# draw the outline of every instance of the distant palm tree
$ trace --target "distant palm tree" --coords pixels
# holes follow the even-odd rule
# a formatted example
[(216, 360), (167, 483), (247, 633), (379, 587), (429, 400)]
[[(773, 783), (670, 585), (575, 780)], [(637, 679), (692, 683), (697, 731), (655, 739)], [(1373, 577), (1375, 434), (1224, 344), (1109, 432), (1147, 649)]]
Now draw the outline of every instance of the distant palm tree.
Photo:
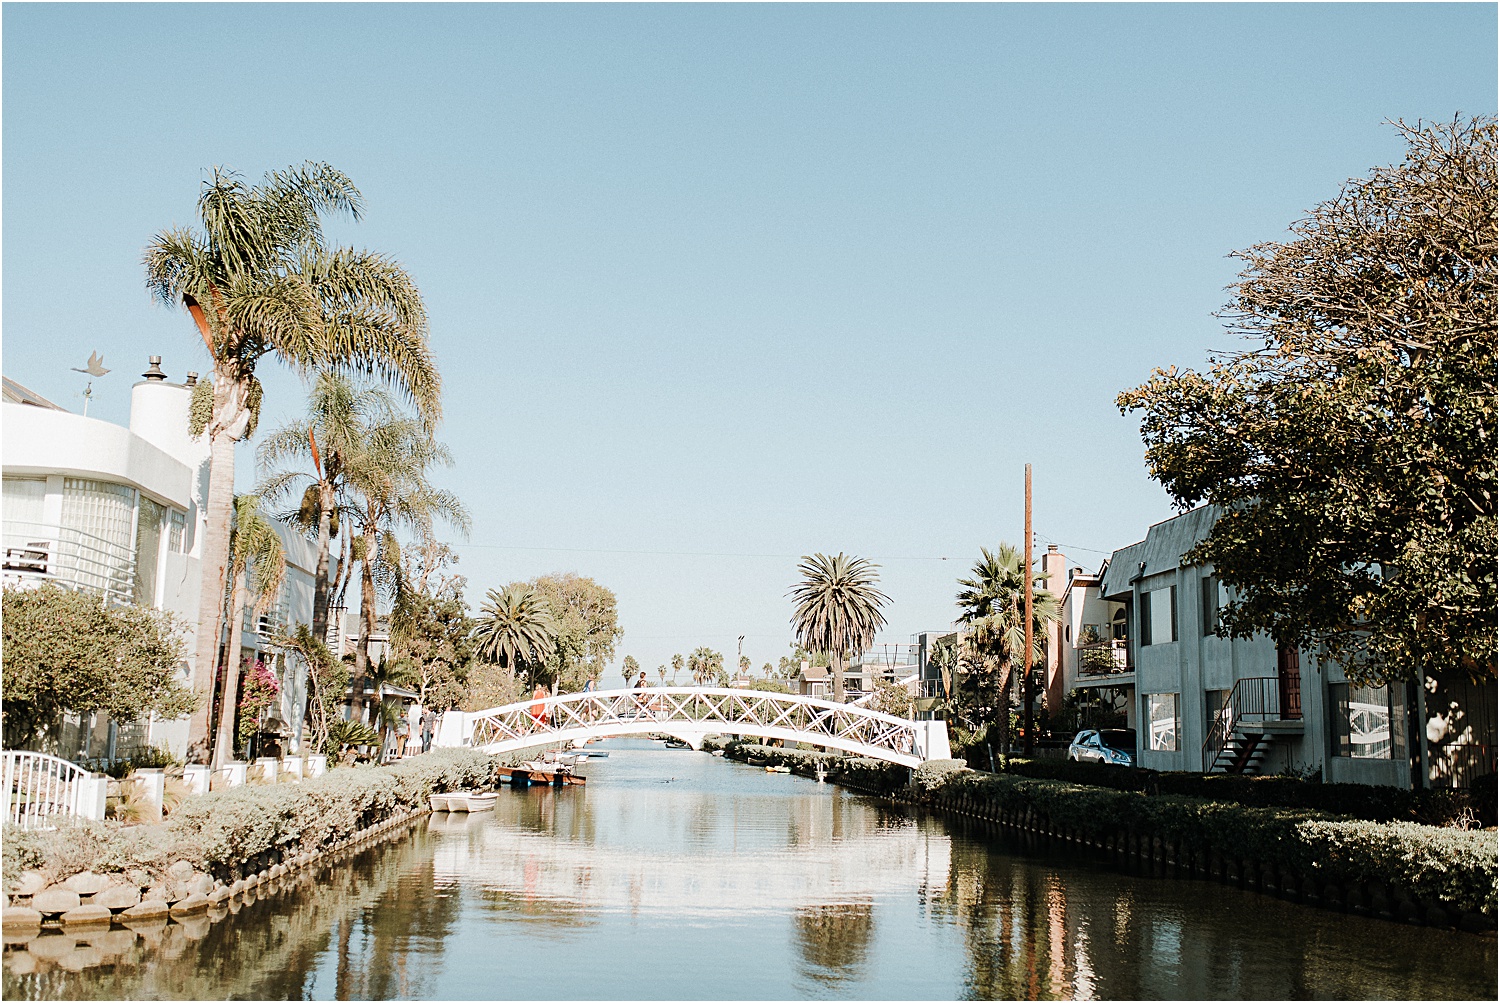
[(354, 709), (357, 718), (364, 710), (363, 692), (369, 667), (369, 640), (376, 627), (377, 591), (394, 604), (403, 586), (401, 558), (396, 530), (407, 529), (426, 539), (432, 536), (435, 521), (441, 519), (466, 534), (471, 520), (465, 508), (453, 492), (433, 487), (426, 478), (430, 466), (452, 464), (448, 449), (433, 439), (424, 421), (393, 414), (388, 421), (369, 429), (362, 451), (349, 459), (346, 474), (354, 501), (352, 509), (362, 534), (352, 542), (351, 557), (361, 565), (361, 614), (353, 669)]
[(694, 650), (688, 658), (687, 665), (696, 684), (703, 685), (711, 681), (717, 681), (719, 677), (723, 675), (723, 655), (705, 646)]
[(518, 676), (526, 675), (528, 685), (533, 684), (535, 672), (552, 653), (557, 641), (558, 627), (547, 601), (538, 591), (524, 583), (512, 583), (500, 591), (490, 589), (477, 617), (478, 626), (474, 636), (477, 643), (476, 655), (483, 661), (500, 664)]
[(639, 662), (632, 656), (627, 655), (624, 660), (622, 670), (622, 675), (628, 687), (632, 683), (639, 672)]
[(1026, 573), (1022, 551), (1002, 542), (993, 552), (981, 547), (981, 558), (974, 564), (970, 578), (961, 580), (956, 602), (960, 609), (959, 622), (968, 627), (962, 637), (962, 656), (978, 668), (978, 677), (966, 694), (980, 721), (987, 719), (999, 725), (1002, 746), (1008, 743), (1011, 678), (1015, 671), (1027, 672), (1044, 656), (1048, 625), (1061, 620), (1060, 601), (1047, 589), (1035, 589), (1033, 599), (1033, 650), (1028, 660), (1025, 650), (1024, 592)]
[(212, 689), (223, 622), (234, 480), (234, 444), (252, 434), (259, 417), (262, 389), (254, 371), (267, 354), (301, 371), (326, 365), (377, 375), (411, 398), (429, 424), (440, 417), (440, 381), (428, 345), (427, 317), (419, 292), (408, 274), (393, 260), (368, 252), (325, 247), (321, 217), (332, 214), (360, 218), (363, 198), (348, 177), (325, 163), (310, 163), (267, 174), (262, 184), (247, 187), (235, 173), (215, 167), (197, 199), (201, 230), (177, 227), (155, 234), (144, 252), (147, 290), (163, 305), (186, 308), (212, 359), (213, 375), (199, 384), (192, 405), (192, 434), (208, 434), (210, 458), (193, 684), (203, 701), (189, 719), (188, 756), (206, 762), (210, 725), (208, 692)]
[(230, 633), (223, 696), (221, 704), (213, 763), (215, 770), (234, 756), (242, 633), (248, 597), (252, 621), (258, 628), (261, 611), (265, 603), (272, 601), (280, 590), (287, 572), (283, 546), (273, 527), (258, 511), (259, 498), (246, 494), (235, 498), (236, 517), (231, 533), (229, 554), (231, 565)]
[(828, 653), (833, 667), (834, 701), (844, 701), (844, 669), (846, 657), (868, 651), (877, 632), (886, 622), (880, 609), (891, 601), (877, 589), (877, 566), (866, 559), (847, 556), (842, 553), (832, 557), (820, 553), (803, 558), (798, 570), (803, 579), (790, 592), (794, 605), (792, 625), (801, 645), (809, 650)]
[(659, 665), (657, 670), (660, 682), (664, 685), (666, 677), (666, 665)]
[(350, 519), (350, 469), (374, 458), (364, 456), (373, 430), (400, 420), (395, 400), (379, 387), (358, 388), (345, 374), (324, 369), (311, 382), (305, 418), (286, 423), (268, 435), (256, 452), (260, 466), (269, 472), (257, 490), (266, 503), (280, 503), (301, 496), (294, 520), (304, 531), (315, 532), (317, 553), (314, 580), (312, 629), (315, 637), (327, 640), (330, 587), (329, 556), (331, 541), (339, 536), (340, 526)]
[(679, 653), (674, 653), (671, 660), (671, 664), (673, 675), (673, 683), (676, 684), (678, 675), (683, 669), (685, 664), (684, 657)]

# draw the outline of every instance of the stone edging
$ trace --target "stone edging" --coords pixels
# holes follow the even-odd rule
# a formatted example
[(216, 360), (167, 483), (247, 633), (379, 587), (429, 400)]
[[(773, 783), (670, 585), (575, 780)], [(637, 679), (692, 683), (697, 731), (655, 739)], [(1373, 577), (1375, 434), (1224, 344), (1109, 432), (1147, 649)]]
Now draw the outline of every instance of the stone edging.
[[(210, 923), (219, 921), (266, 894), (285, 888), (293, 875), (324, 868), (392, 837), (414, 820), (431, 813), (426, 806), (394, 814), (329, 846), (296, 855), (228, 884), (193, 869), (186, 861), (177, 861), (169, 870), (172, 879), (143, 888), (112, 876), (83, 872), (58, 884), (35, 888), (26, 894), (11, 894), (3, 912), (3, 936), (6, 944), (66, 939), (43, 934), (61, 933), (111, 943), (109, 935), (129, 934), (128, 943), (117, 937), (109, 954), (117, 956), (132, 947), (137, 934), (159, 930), (170, 923), (195, 928), (192, 932), (202, 937)], [(38, 971), (51, 962), (74, 971), (107, 961), (100, 946), (71, 947), (57, 958), (23, 952), (6, 951), (6, 967), (18, 975)], [(18, 891), (36, 883), (35, 871), (23, 875)]]

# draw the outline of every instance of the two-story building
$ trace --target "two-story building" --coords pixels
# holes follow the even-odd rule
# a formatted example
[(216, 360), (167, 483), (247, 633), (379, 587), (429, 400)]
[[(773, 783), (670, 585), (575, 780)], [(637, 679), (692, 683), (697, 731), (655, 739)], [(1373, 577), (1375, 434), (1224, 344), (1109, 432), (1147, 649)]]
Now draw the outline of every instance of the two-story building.
[[(190, 373), (183, 383), (170, 382), (155, 358), (132, 390), (129, 427), (69, 412), (6, 377), (0, 413), (0, 464), (3, 468), (2, 581), (8, 587), (25, 587), (47, 582), (98, 592), (112, 601), (150, 606), (174, 613), (185, 630), (178, 678), (190, 686), (196, 673), (194, 636), (199, 612), (201, 546), (204, 534), (209, 454), (206, 440), (189, 435), (189, 404), (196, 376)], [(281, 680), (283, 695), (264, 723), (292, 751), (299, 750), (306, 695), (306, 667), (266, 643), (274, 627), (311, 619), (313, 548), (302, 538), (278, 526), (289, 565), (281, 594), (252, 622), (248, 612), (240, 657), (246, 666), (262, 660)], [(142, 746), (162, 745), (181, 758), (187, 750), (187, 720), (108, 721), (103, 715), (67, 718), (50, 738), (51, 750), (70, 759), (114, 758)]]
[(1270, 637), (1231, 638), (1218, 636), (1219, 613), (1229, 597), (1211, 566), (1184, 563), (1184, 556), (1208, 536), (1220, 511), (1207, 505), (1151, 526), (1143, 541), (1115, 551), (1097, 582), (1098, 618), (1108, 615), (1114, 642), (1116, 623), (1125, 625), (1124, 673), (1134, 678), (1134, 719), (1138, 724), (1138, 764), (1164, 770), (1320, 773), (1327, 781), (1409, 786), (1467, 786), (1474, 778), (1495, 774), (1496, 686), (1428, 679), (1402, 686), (1363, 687), (1349, 681), (1337, 663), (1311, 652), (1277, 646)]

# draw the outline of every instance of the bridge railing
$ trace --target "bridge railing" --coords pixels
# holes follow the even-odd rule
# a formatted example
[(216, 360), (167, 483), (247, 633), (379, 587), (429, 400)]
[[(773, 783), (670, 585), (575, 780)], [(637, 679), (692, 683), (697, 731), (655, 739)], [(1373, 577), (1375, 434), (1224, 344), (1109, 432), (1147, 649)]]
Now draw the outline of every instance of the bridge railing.
[(698, 732), (715, 725), (730, 733), (792, 733), (813, 743), (848, 747), (886, 754), (898, 762), (947, 757), (946, 730), (942, 731), (941, 749), (932, 749), (934, 724), (942, 729), (942, 722), (913, 721), (850, 704), (840, 704), (815, 698), (753, 690), (692, 688), (642, 688), (588, 692), (533, 700), (469, 714), (441, 729), (438, 744), (463, 744), (477, 747), (516, 746), (526, 742), (545, 742), (550, 735), (654, 730), (649, 726), (690, 726)]
[(66, 760), (38, 752), (6, 750), (0, 753), (0, 820), (27, 829), (54, 828), (60, 817), (71, 816), (99, 819), (104, 817), (107, 778), (92, 773)]

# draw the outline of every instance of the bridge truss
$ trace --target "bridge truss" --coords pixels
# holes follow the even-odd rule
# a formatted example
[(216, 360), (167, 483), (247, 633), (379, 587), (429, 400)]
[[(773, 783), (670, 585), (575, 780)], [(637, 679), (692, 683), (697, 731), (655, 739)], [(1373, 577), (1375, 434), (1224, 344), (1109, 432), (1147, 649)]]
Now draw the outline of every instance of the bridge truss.
[(470, 746), (491, 753), (503, 753), (554, 742), (651, 733), (669, 734), (700, 749), (703, 738), (711, 734), (740, 734), (810, 743), (836, 750), (914, 767), (929, 759), (949, 758), (950, 750), (944, 721), (914, 721), (856, 706), (796, 695), (741, 689), (651, 688), (568, 694), (523, 702), (472, 713), (450, 712), (444, 716), (435, 743), (439, 746)]

